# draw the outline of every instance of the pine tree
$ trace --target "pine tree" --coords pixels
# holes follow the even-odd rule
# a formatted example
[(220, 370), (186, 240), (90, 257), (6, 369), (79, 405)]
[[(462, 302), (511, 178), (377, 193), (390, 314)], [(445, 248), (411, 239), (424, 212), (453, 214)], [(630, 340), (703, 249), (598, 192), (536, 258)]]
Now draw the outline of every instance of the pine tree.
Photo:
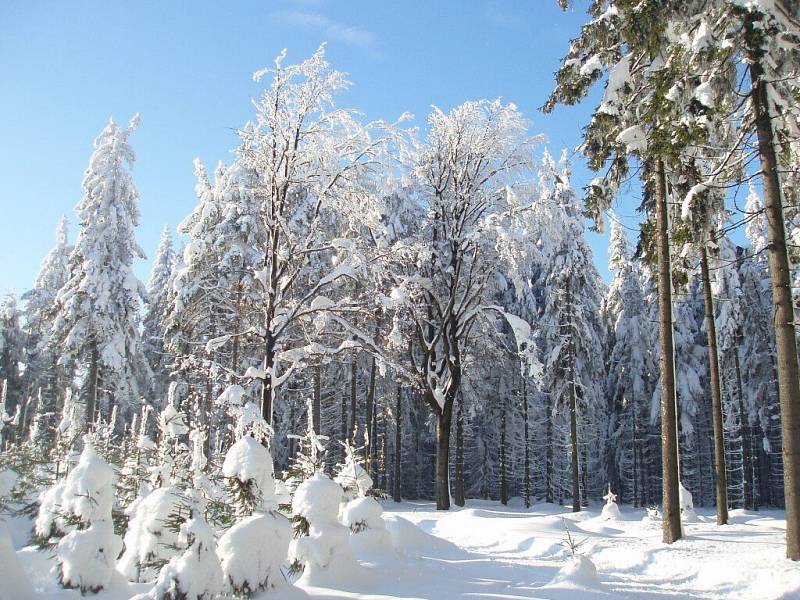
[(150, 392), (153, 404), (158, 405), (166, 395), (168, 374), (168, 367), (171, 361), (166, 352), (164, 343), (165, 327), (164, 321), (168, 311), (171, 276), (175, 257), (169, 228), (165, 226), (156, 252), (152, 270), (147, 285), (147, 297), (146, 308), (142, 323), (142, 351), (153, 373), (153, 377)]
[(76, 363), (81, 381), (81, 396), (86, 407), (86, 423), (91, 427), (97, 411), (101, 409), (109, 413), (112, 406), (119, 406), (126, 415), (136, 406), (150, 372), (142, 354), (139, 327), (139, 310), (146, 291), (133, 272), (133, 260), (145, 256), (133, 237), (139, 219), (138, 194), (129, 167), (136, 158), (128, 141), (138, 123), (138, 115), (127, 129), (122, 129), (112, 120), (95, 140), (93, 153), (84, 180), (85, 195), (77, 206), (80, 230), (69, 260), (70, 266), (69, 278), (56, 297), (57, 312), (51, 342), (53, 351)]

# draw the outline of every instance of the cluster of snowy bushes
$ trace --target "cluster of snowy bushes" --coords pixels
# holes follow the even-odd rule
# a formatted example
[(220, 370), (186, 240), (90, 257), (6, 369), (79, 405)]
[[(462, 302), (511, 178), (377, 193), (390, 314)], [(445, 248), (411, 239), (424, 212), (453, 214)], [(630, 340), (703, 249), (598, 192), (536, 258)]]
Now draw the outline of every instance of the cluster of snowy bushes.
[[(107, 444), (108, 423), (102, 424), (67, 448), (57, 477), (51, 470), (48, 475), (52, 483), (37, 494), (33, 536), (41, 551), (54, 555), (54, 570), (60, 585), (89, 594), (111, 587), (115, 579), (153, 585), (139, 600), (205, 600), (223, 594), (248, 598), (286, 586), (300, 575), (308, 581), (351, 573), (358, 567), (351, 549), (391, 551), (391, 541), (381, 515), (381, 504), (369, 496), (373, 481), (359, 463), (358, 454), (348, 445), (332, 480), (323, 470), (324, 439), (310, 429), (300, 440), (300, 451), (293, 469), (282, 480), (275, 477), (269, 445), (272, 432), (253, 405), (243, 405), (234, 428), (238, 438), (228, 449), (221, 465), (210, 464), (205, 453), (206, 434), (200, 429), (191, 429), (170, 403), (155, 420), (146, 409), (118, 444)], [(3, 471), (3, 497), (16, 503), (22, 481), (9, 469)], [(154, 419), (157, 432), (155, 442), (146, 433)]]

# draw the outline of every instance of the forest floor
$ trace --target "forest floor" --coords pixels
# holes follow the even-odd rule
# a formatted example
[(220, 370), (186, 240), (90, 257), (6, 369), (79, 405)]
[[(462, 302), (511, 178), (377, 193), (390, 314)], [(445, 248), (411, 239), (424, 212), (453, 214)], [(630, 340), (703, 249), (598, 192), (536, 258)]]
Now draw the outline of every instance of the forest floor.
[[(375, 600), (443, 600), (530, 599), (575, 600), (605, 597), (662, 600), (701, 598), (726, 598), (759, 599), (800, 598), (800, 566), (784, 558), (785, 515), (779, 511), (732, 511), (730, 526), (716, 527), (713, 511), (700, 509), (697, 522), (684, 524), (685, 538), (669, 546), (661, 543), (660, 523), (649, 519), (644, 510), (621, 506), (621, 520), (601, 520), (599, 505), (575, 514), (565, 507), (539, 503), (528, 510), (513, 503), (507, 507), (490, 501), (470, 501), (466, 507), (445, 513), (436, 511), (430, 502), (406, 502), (397, 504), (387, 501), (384, 515), (395, 548), (367, 555), (355, 551), (361, 565), (352, 572), (332, 574), (330, 580), (313, 586), (301, 580), (296, 587), (279, 589), (263, 595), (263, 600), (335, 600), (350, 599)], [(78, 592), (58, 589), (53, 576), (48, 572), (51, 562), (40, 552), (24, 547), (23, 523), (12, 523), (11, 531), (20, 564), (41, 598), (79, 599)], [(565, 544), (566, 529), (579, 545), (577, 552), (595, 563), (598, 579), (573, 572), (557, 584), (552, 581), (569, 562), (570, 553)], [(147, 585), (121, 583), (94, 597), (98, 600), (122, 600), (147, 589)]]

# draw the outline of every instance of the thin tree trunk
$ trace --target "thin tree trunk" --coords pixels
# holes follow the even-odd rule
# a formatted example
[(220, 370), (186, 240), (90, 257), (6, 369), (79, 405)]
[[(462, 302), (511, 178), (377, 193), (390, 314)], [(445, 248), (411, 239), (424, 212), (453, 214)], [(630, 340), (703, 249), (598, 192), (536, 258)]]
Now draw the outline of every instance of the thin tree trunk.
[(321, 433), (321, 381), (322, 365), (319, 364), (314, 367), (314, 379), (313, 408), (313, 417), (312, 424), (314, 433), (318, 435)]
[(464, 479), (463, 433), (463, 395), (459, 399), (456, 420), (456, 450), (455, 473), (455, 483), (454, 504), (460, 507), (465, 506)]
[(530, 509), (531, 503), (530, 451), (529, 426), (529, 413), (527, 387), (527, 379), (523, 374), (522, 383), (522, 391), (523, 397), (522, 405), (523, 409), (524, 457), (523, 494), (524, 506)]
[[(267, 328), (267, 332), (265, 337), (264, 378), (262, 385), (261, 404), (261, 416), (268, 424), (272, 425), (274, 392), (272, 385), (272, 375), (275, 362), (275, 340), (271, 330)], [(268, 317), (267, 322), (272, 322)]]
[(99, 354), (96, 342), (92, 342), (90, 361), (86, 406), (86, 421), (87, 430), (91, 431), (94, 427), (95, 415), (98, 395), (99, 361)]
[(704, 296), (705, 315), (708, 346), (708, 354), (712, 403), (712, 419), (714, 446), (714, 479), (716, 488), (717, 524), (724, 525), (728, 523), (728, 508), (726, 462), (724, 442), (722, 397), (717, 342), (714, 305), (711, 287), (708, 257), (706, 246), (704, 242), (700, 251), (702, 280)]
[[(568, 375), (570, 423), (571, 458), (572, 478), (572, 512), (579, 512), (581, 508), (580, 479), (579, 466), (577, 420), (577, 405), (575, 375), (575, 356), (572, 324), (571, 321), (568, 325), (570, 329), (568, 333), (568, 352), (567, 356), (568, 364)], [(567, 297), (566, 302), (571, 312), (572, 304), (571, 290), (568, 284), (567, 289)]]
[(662, 492), (663, 520), (663, 542), (669, 544), (681, 538), (677, 428), (672, 305), (671, 272), (669, 248), (666, 180), (663, 161), (657, 160), (655, 188), (657, 240), (660, 353), (659, 362), (661, 381)]
[(740, 422), (740, 440), (742, 451), (743, 475), (742, 479), (743, 487), (743, 501), (745, 509), (753, 509), (753, 470), (751, 460), (749, 426), (748, 417), (745, 412), (744, 397), (739, 354), (739, 344), (741, 337), (741, 332), (737, 330), (737, 336), (736, 345), (734, 349), (734, 361), (737, 391)]
[(500, 451), (500, 502), (504, 505), (508, 505), (507, 459), (506, 443), (507, 439), (507, 399), (503, 404), (501, 416), (501, 428)]
[[(374, 470), (374, 466), (371, 455), (371, 448), (374, 444), (375, 428), (375, 420), (374, 416), (375, 410), (374, 404), (376, 381), (376, 359), (373, 354), (371, 361), (368, 386), (366, 400), (365, 427), (364, 444), (364, 452), (365, 468), (371, 476)], [(375, 338), (377, 338), (377, 329)]]
[(350, 375), (350, 418), (347, 439), (351, 444), (355, 444), (355, 439), (354, 439), (356, 424), (357, 398), (357, 356), (354, 355), (351, 362)]
[(752, 17), (747, 17), (745, 24), (750, 62), (751, 96), (761, 162), (763, 191), (769, 243), (767, 247), (772, 287), (779, 397), (781, 413), (784, 490), (787, 523), (786, 554), (790, 560), (800, 560), (800, 383), (789, 263), (787, 251), (785, 227), (773, 128), (769, 112), (768, 92), (762, 65), (763, 51), (759, 46), (757, 36), (761, 35)]
[(545, 406), (546, 414), (546, 434), (545, 469), (546, 491), (546, 502), (550, 503), (554, 503), (553, 482), (553, 428), (552, 401), (549, 391), (547, 394), (548, 401)]
[(401, 502), (401, 481), (402, 437), (402, 388), (399, 382), (397, 384), (395, 414), (395, 437), (394, 460), (393, 495), (393, 500), (398, 503)]

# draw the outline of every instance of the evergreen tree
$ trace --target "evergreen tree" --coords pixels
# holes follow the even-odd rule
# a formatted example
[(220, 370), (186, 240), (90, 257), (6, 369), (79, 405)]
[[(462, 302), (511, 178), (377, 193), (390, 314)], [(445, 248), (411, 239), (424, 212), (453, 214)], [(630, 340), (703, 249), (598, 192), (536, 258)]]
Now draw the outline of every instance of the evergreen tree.
[(136, 407), (149, 375), (149, 369), (142, 354), (138, 314), (146, 291), (133, 272), (133, 260), (145, 256), (133, 237), (139, 219), (138, 194), (129, 167), (136, 158), (128, 140), (138, 124), (138, 115), (127, 129), (122, 129), (112, 120), (95, 140), (93, 153), (84, 180), (85, 195), (77, 206), (80, 230), (69, 260), (69, 278), (56, 297), (56, 312), (51, 347), (62, 356), (61, 362), (75, 361), (81, 384), (81, 396), (86, 408), (86, 423), (91, 427), (98, 409), (110, 413), (112, 406), (119, 406), (125, 415)]

